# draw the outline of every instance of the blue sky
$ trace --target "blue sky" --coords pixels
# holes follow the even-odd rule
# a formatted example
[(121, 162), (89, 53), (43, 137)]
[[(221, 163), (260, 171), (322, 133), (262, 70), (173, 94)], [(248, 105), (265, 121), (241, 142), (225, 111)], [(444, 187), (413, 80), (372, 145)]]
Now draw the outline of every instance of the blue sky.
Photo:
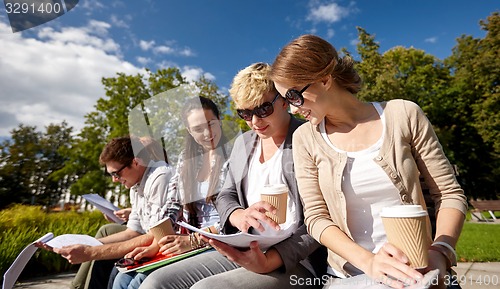
[(143, 73), (145, 67), (154, 71), (166, 67), (178, 67), (187, 79), (195, 79), (203, 75), (212, 80), (226, 93), (233, 76), (245, 66), (258, 61), (272, 62), (279, 51), (287, 42), (302, 34), (313, 33), (327, 39), (338, 49), (344, 47), (355, 53), (358, 25), (377, 38), (383, 52), (395, 46), (415, 47), (442, 59), (448, 57), (456, 43), (456, 38), (463, 34), (484, 38), (485, 32), (480, 30), (479, 21), (500, 9), (499, 0), (373, 0), (355, 1), (333, 0), (258, 0), (248, 1), (226, 0), (161, 1), (145, 0), (122, 1), (112, 0), (81, 0), (76, 7), (58, 19), (19, 33), (12, 33), (5, 10), (0, 5), (0, 136), (5, 136), (20, 123), (35, 125), (40, 129), (51, 123), (59, 123), (65, 120), (78, 131), (83, 125), (84, 115), (92, 110), (97, 99), (105, 95), (100, 78), (114, 76), (118, 72), (129, 74)]

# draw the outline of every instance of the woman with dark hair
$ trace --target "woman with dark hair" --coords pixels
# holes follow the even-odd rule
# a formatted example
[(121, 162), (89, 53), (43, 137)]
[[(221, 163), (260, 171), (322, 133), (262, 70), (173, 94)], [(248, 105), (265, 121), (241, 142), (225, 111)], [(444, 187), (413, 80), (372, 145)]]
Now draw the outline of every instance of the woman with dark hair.
[(188, 132), (185, 138), (185, 148), (182, 152), (177, 165), (177, 173), (171, 184), (177, 187), (179, 195), (184, 206), (184, 217), (188, 223), (196, 227), (204, 227), (215, 224), (214, 220), (218, 220), (218, 215), (213, 205), (213, 201), (221, 187), (224, 179), (226, 170), (224, 166), (228, 157), (227, 139), (223, 134), (219, 110), (213, 101), (204, 97), (197, 97), (189, 100), (185, 105), (182, 111), (182, 120)]
[[(218, 232), (219, 216), (213, 203), (222, 186), (228, 167), (227, 160), (230, 153), (227, 140), (222, 131), (220, 112), (214, 102), (207, 98), (201, 96), (188, 99), (181, 112), (182, 121), (188, 132), (185, 137), (184, 148), (179, 157), (176, 172), (169, 185), (168, 193), (177, 195), (184, 206), (183, 220), (198, 228), (204, 228), (213, 233)], [(188, 251), (204, 244), (199, 235), (194, 233), (188, 234), (181, 232), (180, 234), (168, 235), (147, 247), (140, 247), (127, 254), (126, 257), (138, 259), (155, 256), (159, 251), (163, 254), (180, 253)], [(112, 289), (125, 288), (137, 288), (151, 271), (146, 273), (119, 273), (114, 280)]]

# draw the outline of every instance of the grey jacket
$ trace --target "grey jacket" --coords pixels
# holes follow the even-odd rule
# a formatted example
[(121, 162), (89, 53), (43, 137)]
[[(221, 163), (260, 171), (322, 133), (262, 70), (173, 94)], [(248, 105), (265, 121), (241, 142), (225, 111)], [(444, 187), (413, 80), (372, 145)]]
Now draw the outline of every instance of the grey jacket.
[[(302, 260), (309, 258), (318, 276), (322, 275), (326, 269), (326, 249), (311, 237), (307, 232), (304, 223), (303, 206), (298, 191), (294, 168), (292, 153), (292, 134), (304, 122), (291, 116), (289, 128), (284, 144), (282, 161), (284, 178), (289, 189), (290, 199), (296, 206), (297, 220), (300, 220), (298, 229), (294, 234), (285, 240), (273, 246), (279, 252), (285, 267), (280, 269), (286, 272), (294, 268)], [(222, 231), (227, 234), (236, 232), (239, 230), (230, 224), (229, 217), (233, 211), (240, 208), (244, 209), (248, 207), (244, 192), (250, 160), (258, 143), (258, 136), (252, 131), (248, 131), (239, 137), (235, 142), (229, 162), (229, 170), (224, 185), (215, 202), (216, 208), (219, 213)]]

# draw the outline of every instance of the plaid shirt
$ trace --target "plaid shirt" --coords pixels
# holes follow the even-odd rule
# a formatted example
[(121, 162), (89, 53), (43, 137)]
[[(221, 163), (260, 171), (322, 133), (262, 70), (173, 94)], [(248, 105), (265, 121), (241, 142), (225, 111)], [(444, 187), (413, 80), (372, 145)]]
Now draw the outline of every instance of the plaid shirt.
[[(219, 221), (219, 216), (213, 203), (207, 203), (204, 196), (197, 192), (199, 196), (194, 198), (190, 197), (191, 198), (186, 197), (184, 189), (183, 183), (180, 177), (184, 163), (185, 157), (185, 152), (182, 151), (179, 158), (176, 169), (176, 173), (170, 182), (168, 192), (169, 190), (169, 195), (177, 195), (183, 205), (192, 202), (196, 202), (195, 207), (198, 209), (195, 216), (186, 210), (185, 209), (182, 217), (184, 221), (189, 223), (197, 227), (208, 226), (213, 225)], [(228, 171), (229, 163), (228, 159), (230, 154), (229, 144), (226, 144), (224, 148), (227, 152), (226, 157), (220, 171), (218, 186), (213, 194), (218, 194), (224, 183), (226, 175)], [(198, 160), (198, 169), (202, 164), (202, 159), (201, 156)], [(197, 151), (198, 155), (202, 155), (203, 152), (201, 148)], [(216, 163), (212, 163), (212, 168)], [(196, 217), (196, 221), (192, 219)], [(221, 147), (216, 149), (222, 149)]]
[(175, 172), (174, 169), (163, 161), (158, 162), (150, 162), (146, 170), (140, 183), (132, 187), (130, 191), (130, 196), (132, 207), (132, 211), (130, 215), (127, 227), (139, 233), (144, 234), (148, 231), (150, 226), (158, 221), (168, 217), (175, 223), (181, 210), (181, 205), (176, 194), (170, 192), (168, 189), (169, 184)]

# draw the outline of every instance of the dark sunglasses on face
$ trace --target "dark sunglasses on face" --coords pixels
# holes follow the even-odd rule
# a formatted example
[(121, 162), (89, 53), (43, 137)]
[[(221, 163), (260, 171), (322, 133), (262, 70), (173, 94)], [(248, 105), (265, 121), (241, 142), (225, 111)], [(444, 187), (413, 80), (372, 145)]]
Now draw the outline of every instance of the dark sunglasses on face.
[(119, 169), (117, 171), (111, 172), (107, 171), (107, 167), (106, 170), (107, 174), (117, 179), (120, 179), (121, 177), (120, 173), (127, 167), (131, 164), (130, 163), (128, 164), (127, 164), (123, 166)]
[(290, 89), (286, 92), (285, 97), (286, 101), (290, 104), (294, 106), (298, 107), (302, 106), (304, 102), (304, 98), (302, 93), (306, 91), (306, 89), (312, 84), (307, 84), (304, 88), (299, 91), (299, 90), (294, 89)]
[(237, 109), (237, 112), (240, 117), (246, 121), (251, 121), (253, 116), (254, 115), (255, 115), (260, 118), (265, 118), (269, 116), (274, 113), (274, 109), (273, 105), (280, 95), (278, 92), (274, 98), (272, 102), (265, 102), (261, 105), (251, 110), (249, 109)]

